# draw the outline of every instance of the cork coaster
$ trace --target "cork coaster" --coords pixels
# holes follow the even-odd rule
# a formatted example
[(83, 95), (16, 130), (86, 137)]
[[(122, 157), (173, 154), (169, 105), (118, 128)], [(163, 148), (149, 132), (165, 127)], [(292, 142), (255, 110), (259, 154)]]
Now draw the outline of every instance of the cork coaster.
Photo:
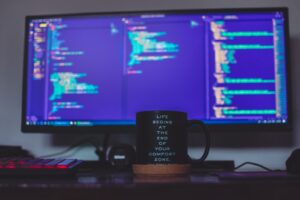
[(190, 164), (134, 164), (133, 167), (133, 173), (136, 175), (183, 175), (187, 174), (191, 171), (191, 167)]

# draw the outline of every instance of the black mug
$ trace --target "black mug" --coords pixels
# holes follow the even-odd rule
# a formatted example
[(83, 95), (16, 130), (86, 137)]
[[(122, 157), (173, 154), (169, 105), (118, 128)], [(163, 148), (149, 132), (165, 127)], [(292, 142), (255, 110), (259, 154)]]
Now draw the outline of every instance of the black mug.
[(186, 112), (172, 111), (144, 111), (136, 113), (137, 139), (137, 144), (136, 148), (137, 158), (137, 164), (188, 164), (191, 160), (187, 153), (188, 149), (188, 139), (187, 130), (190, 126), (197, 125), (201, 126), (205, 135), (206, 146), (205, 147), (204, 152), (200, 159), (196, 160), (196, 161), (200, 162), (204, 161), (208, 154), (210, 146), (210, 138), (206, 130), (204, 125), (201, 121), (197, 120), (188, 120)]

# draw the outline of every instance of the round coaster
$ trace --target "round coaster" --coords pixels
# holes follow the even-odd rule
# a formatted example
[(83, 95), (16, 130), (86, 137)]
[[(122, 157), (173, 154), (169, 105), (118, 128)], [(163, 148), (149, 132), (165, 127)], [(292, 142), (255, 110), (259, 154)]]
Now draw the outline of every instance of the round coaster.
[(191, 171), (191, 167), (190, 164), (134, 164), (133, 167), (133, 173), (137, 175), (182, 175), (187, 174)]

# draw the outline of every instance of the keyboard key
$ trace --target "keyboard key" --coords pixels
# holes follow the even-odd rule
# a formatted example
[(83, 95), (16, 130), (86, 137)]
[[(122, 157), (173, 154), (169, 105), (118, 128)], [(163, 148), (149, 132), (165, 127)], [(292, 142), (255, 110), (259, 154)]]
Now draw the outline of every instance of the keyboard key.
[(0, 176), (35, 176), (52, 175), (75, 175), (78, 167), (82, 162), (81, 160), (73, 159), (42, 159), (34, 158), (36, 159), (29, 158), (31, 159), (25, 158), (0, 158)]

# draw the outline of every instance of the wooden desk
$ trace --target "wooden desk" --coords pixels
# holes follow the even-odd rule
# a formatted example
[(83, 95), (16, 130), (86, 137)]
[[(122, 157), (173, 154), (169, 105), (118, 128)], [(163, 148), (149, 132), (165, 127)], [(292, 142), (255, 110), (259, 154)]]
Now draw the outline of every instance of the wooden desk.
[[(102, 173), (96, 172), (94, 173), (82, 174), (70, 179), (62, 178), (41, 178), (37, 179), (29, 178), (24, 179), (0, 178), (0, 196), (1, 200), (7, 200), (14, 199), (47, 200), (49, 199), (58, 200), (62, 199), (67, 200), (92, 200), (96, 199), (115, 200), (162, 200), (177, 199), (184, 200), (193, 199), (198, 200), (229, 199), (231, 200), (268, 199), (272, 200), (299, 199), (300, 193), (300, 178), (293, 176), (287, 176), (282, 172), (277, 176), (265, 176), (265, 174), (246, 177), (236, 177), (229, 175), (225, 180), (214, 175), (194, 173), (187, 176), (179, 177), (135, 177), (128, 173)], [(221, 177), (226, 178), (226, 175)]]

